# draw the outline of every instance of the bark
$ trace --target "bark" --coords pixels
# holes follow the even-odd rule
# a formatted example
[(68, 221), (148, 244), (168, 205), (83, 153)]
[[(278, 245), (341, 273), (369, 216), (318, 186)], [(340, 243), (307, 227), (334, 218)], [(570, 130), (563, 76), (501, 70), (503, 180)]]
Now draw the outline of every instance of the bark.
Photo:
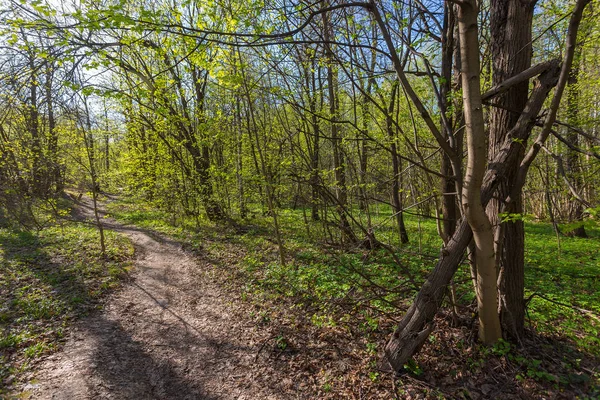
[[(500, 313), (504, 336), (517, 339), (523, 334), (524, 325), (524, 228), (522, 219), (502, 223), (499, 214), (505, 212), (523, 214), (522, 195), (520, 191), (508, 208), (505, 199), (510, 195), (518, 169), (517, 163), (508, 172), (507, 179), (500, 183), (497, 194), (490, 202), (487, 209), (488, 215), (495, 228), (496, 267), (499, 272), (499, 285), (501, 305)], [(492, 65), (492, 83), (496, 89), (530, 67), (532, 51), (531, 45), (532, 20), (535, 1), (511, 0), (492, 0), (490, 22)], [(509, 132), (516, 123), (527, 102), (529, 85), (529, 80), (525, 79), (516, 84), (512, 84), (507, 90), (495, 97), (493, 103), (498, 106), (491, 108), (489, 124), (490, 131), (489, 150), (490, 158), (494, 157), (501, 149)], [(524, 145), (518, 155), (519, 165), (524, 155)]]
[[(398, 371), (402, 370), (403, 366), (422, 346), (432, 328), (432, 321), (446, 293), (446, 288), (457, 269), (473, 236), (467, 220), (463, 218), (459, 223), (454, 233), (442, 250), (438, 262), (417, 295), (413, 303), (404, 316), (386, 346), (386, 358), (394, 370)], [(521, 142), (526, 142), (538, 115), (549, 92), (556, 83), (558, 75), (558, 67), (555, 63), (552, 67), (542, 74), (537, 81), (528, 103), (518, 122), (509, 134), (502, 149), (488, 166), (481, 190), (481, 202), (484, 206), (489, 202), (494, 192), (507, 173), (519, 160), (518, 155), (522, 146)]]
[(462, 202), (464, 213), (472, 231), (476, 249), (475, 256), (477, 271), (476, 293), (478, 302), (479, 322), (479, 337), (484, 344), (494, 344), (501, 336), (500, 322), (497, 312), (498, 306), (494, 244), (494, 237), (492, 227), (481, 202), (481, 194), (480, 190), (485, 171), (487, 152), (482, 100), (480, 89), (478, 31), (477, 24), (478, 8), (475, 0), (461, 2), (458, 14), (458, 22), (460, 35), (461, 71), (463, 94), (463, 100), (465, 123), (465, 130), (467, 138), (467, 164), (462, 195)]

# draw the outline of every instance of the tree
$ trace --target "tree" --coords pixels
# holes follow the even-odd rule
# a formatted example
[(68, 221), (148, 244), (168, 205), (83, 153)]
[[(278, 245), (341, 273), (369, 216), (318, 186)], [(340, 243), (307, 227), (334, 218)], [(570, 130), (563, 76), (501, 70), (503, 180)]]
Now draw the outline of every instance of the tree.
[[(437, 262), (385, 348), (390, 362), (397, 371), (421, 347), (433, 327), (432, 322), (456, 270), (470, 248), (478, 303), (480, 338), (489, 345), (504, 335), (519, 339), (524, 326), (522, 193), (530, 167), (552, 133), (561, 99), (570, 72), (581, 15), (588, 0), (578, 0), (570, 21), (563, 63), (549, 59), (532, 66), (532, 23), (535, 1), (491, 1), (489, 19), (481, 18), (477, 1), (435, 2), (320, 1), (274, 2), (279, 6), (263, 14), (261, 2), (214, 2), (212, 8), (193, 3), (154, 3), (148, 7), (128, 6), (124, 9), (91, 3), (67, 16), (61, 24), (42, 12), (39, 32), (51, 26), (69, 46), (91, 52), (93, 68), (103, 67), (114, 71), (103, 93), (117, 98), (127, 121), (125, 139), (120, 145), (133, 156), (127, 168), (135, 176), (128, 181), (132, 190), (147, 188), (145, 194), (176, 217), (178, 210), (198, 220), (200, 207), (212, 221), (222, 221), (237, 203), (242, 217), (255, 206), (272, 220), (281, 265), (286, 264), (281, 208), (310, 205), (311, 219), (320, 223), (321, 239), (348, 247), (383, 248), (402, 270), (401, 284), (417, 285), (396, 254), (408, 239), (402, 216), (412, 211), (420, 218), (435, 218), (443, 245)], [(372, 205), (390, 206), (398, 240), (381, 239), (371, 218)], [(574, 156), (566, 161), (572, 182), (579, 175)], [(564, 138), (563, 143), (575, 152), (578, 146), (574, 138)], [(553, 88), (557, 87), (548, 111), (541, 112)], [(313, 226), (303, 209), (308, 236)], [(543, 125), (532, 144), (530, 137), (538, 125)], [(36, 132), (29, 117), (28, 132)]]
[[(507, 139), (488, 167), (481, 186), (481, 205), (487, 205), (500, 184), (511, 169), (518, 165), (518, 174), (510, 196), (507, 200), (508, 204), (521, 192), (529, 168), (549, 134), (555, 118), (571, 67), (576, 44), (577, 33), (583, 10), (590, 1), (582, 0), (577, 2), (570, 21), (565, 54), (557, 83), (558, 71), (555, 64), (541, 74), (518, 121), (508, 134)], [(395, 370), (400, 370), (404, 364), (424, 343), (432, 328), (432, 320), (444, 296), (442, 288), (448, 285), (466, 248), (474, 235), (470, 225), (475, 217), (480, 217), (476, 213), (470, 217), (471, 221), (463, 220), (442, 251), (439, 261), (395, 331), (386, 348), (387, 359)], [(545, 119), (543, 129), (527, 152), (523, 161), (519, 162), (522, 143), (526, 143), (530, 132), (541, 109), (545, 98), (555, 84), (557, 88), (548, 114)], [(463, 85), (469, 80), (463, 66)], [(482, 243), (489, 246), (489, 237), (484, 236)], [(463, 8), (473, 7), (473, 3), (462, 3)], [(518, 82), (525, 74), (511, 82)], [(511, 86), (504, 82), (504, 88)], [(461, 56), (463, 62), (467, 57)], [(475, 23), (471, 20), (471, 28)], [(474, 165), (472, 160), (469, 164)]]
[[(512, 192), (520, 163), (524, 155), (524, 146), (503, 182), (501, 182), (496, 194), (487, 207), (488, 215), (494, 226), (496, 268), (499, 276), (501, 316), (503, 332), (506, 336), (516, 339), (523, 335), (525, 310), (524, 303), (524, 227), (522, 218), (511, 218), (504, 221), (503, 215), (523, 215), (522, 193), (513, 197), (510, 206), (505, 202)], [(492, 73), (492, 85), (496, 86), (526, 70), (531, 66), (532, 48), (532, 23), (534, 8), (537, 1), (494, 1), (490, 5), (490, 38)], [(494, 98), (489, 118), (489, 148), (490, 162), (501, 151), (510, 131), (517, 123), (527, 104), (529, 80), (525, 79)]]

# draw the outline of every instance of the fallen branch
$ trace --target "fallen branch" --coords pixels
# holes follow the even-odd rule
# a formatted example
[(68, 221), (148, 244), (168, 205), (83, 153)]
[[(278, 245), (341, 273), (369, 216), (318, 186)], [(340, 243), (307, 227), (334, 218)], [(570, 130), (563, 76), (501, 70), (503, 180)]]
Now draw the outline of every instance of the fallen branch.
[(589, 317), (600, 323), (600, 316), (597, 315), (592, 311), (579, 307), (569, 304), (563, 303), (545, 296), (536, 292), (535, 292), (527, 298), (525, 302), (526, 306), (529, 304), (532, 299), (536, 296), (549, 302), (567, 308), (580, 312), (580, 313)]

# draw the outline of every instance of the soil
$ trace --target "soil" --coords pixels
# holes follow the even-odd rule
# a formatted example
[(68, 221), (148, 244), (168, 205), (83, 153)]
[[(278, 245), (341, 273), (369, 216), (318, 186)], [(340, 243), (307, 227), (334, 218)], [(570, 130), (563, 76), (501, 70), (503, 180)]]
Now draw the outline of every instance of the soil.
[[(182, 244), (148, 231), (103, 218), (106, 227), (126, 234), (134, 244), (136, 257), (130, 278), (108, 298), (102, 309), (75, 323), (62, 349), (35, 367), (36, 374), (16, 397), (35, 399), (286, 399), (419, 399), (438, 398), (489, 399), (593, 398), (598, 392), (593, 382), (600, 360), (580, 353), (573, 344), (530, 333), (523, 349), (515, 352), (527, 359), (542, 359), (546, 370), (557, 375), (565, 375), (565, 360), (572, 364), (581, 362), (581, 369), (567, 369), (570, 384), (558, 386), (554, 380), (531, 379), (528, 375), (531, 371), (502, 357), (481, 353), (484, 349), (476, 344), (476, 326), (468, 318), (456, 327), (449, 312), (441, 311), (435, 319), (436, 328), (429, 342), (415, 358), (413, 372), (396, 376), (380, 366), (382, 354), (373, 353), (372, 348), (382, 349), (397, 322), (390, 317), (380, 318), (378, 327), (371, 327), (360, 313), (357, 303), (340, 304), (336, 320), (351, 319), (345, 324), (316, 324), (311, 321), (315, 306), (296, 298), (263, 296), (252, 299), (242, 296), (240, 288), (247, 284), (248, 275), (240, 274), (237, 265), (247, 252), (242, 245), (225, 239), (215, 243), (207, 238), (194, 253), (183, 248)], [(93, 215), (89, 199), (83, 198), (75, 218), (91, 220)]]
[[(210, 277), (210, 260), (199, 258), (183, 250), (180, 244), (132, 226), (124, 226), (111, 219), (102, 219), (106, 227), (126, 234), (135, 245), (136, 257), (131, 278), (120, 290), (108, 299), (103, 309), (75, 323), (62, 351), (48, 357), (38, 366), (35, 378), (22, 389), (21, 397), (33, 399), (281, 399), (302, 398), (297, 391), (295, 395), (256, 371), (269, 371), (269, 360), (257, 359), (257, 353), (267, 338), (268, 332), (262, 332), (250, 318), (240, 318), (240, 310), (234, 306), (234, 299)], [(91, 219), (93, 215), (90, 200), (83, 198), (77, 212), (79, 217)]]

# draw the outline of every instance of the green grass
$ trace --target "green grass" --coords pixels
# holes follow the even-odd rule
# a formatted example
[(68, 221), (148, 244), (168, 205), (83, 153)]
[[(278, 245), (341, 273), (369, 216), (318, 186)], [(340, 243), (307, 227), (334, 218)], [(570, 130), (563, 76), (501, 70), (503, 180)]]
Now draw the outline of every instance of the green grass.
[[(526, 228), (526, 252), (525, 256), (526, 268), (525, 276), (526, 296), (533, 296), (528, 308), (532, 323), (538, 331), (567, 337), (575, 342), (583, 349), (595, 355), (600, 355), (600, 232), (597, 227), (590, 225), (585, 228), (590, 238), (560, 237), (560, 247), (551, 225), (527, 223)], [(573, 306), (590, 312), (576, 310), (568, 306)], [(534, 293), (541, 294), (548, 299), (533, 295)]]
[[(310, 222), (307, 231), (302, 210), (283, 209), (278, 212), (288, 255), (292, 259), (290, 265), (283, 267), (278, 263), (270, 220), (256, 211), (253, 218), (242, 223), (249, 227), (243, 235), (224, 234), (228, 240), (241, 245), (247, 250), (239, 266), (248, 277), (244, 290), (251, 294), (270, 292), (272, 296), (293, 296), (313, 304), (314, 321), (335, 321), (330, 305), (332, 300), (347, 299), (349, 292), (356, 298), (380, 294), (379, 298), (370, 300), (368, 306), (386, 312), (393, 311), (394, 306), (404, 306), (412, 300), (413, 292), (396, 293), (390, 290), (404, 281), (404, 271), (392, 262), (391, 257), (381, 250), (371, 254), (361, 249), (339, 249), (325, 243), (329, 233), (322, 223)], [(526, 234), (525, 272), (526, 296), (538, 293), (564, 306), (534, 295), (528, 305), (528, 322), (540, 332), (558, 335), (576, 343), (579, 349), (600, 357), (599, 323), (597, 319), (600, 314), (600, 228), (591, 223), (586, 226), (590, 239), (561, 237), (559, 246), (552, 225), (540, 222), (525, 222)], [(389, 207), (380, 206), (372, 209), (372, 222), (378, 238), (398, 249), (397, 256), (420, 283), (435, 264), (441, 244), (434, 220), (407, 214), (405, 217), (410, 243), (400, 246), (392, 220), (392, 213)], [(205, 222), (199, 233), (196, 222), (178, 217), (178, 223), (167, 213), (130, 200), (113, 203), (110, 207), (112, 214), (121, 220), (160, 231), (199, 246), (209, 237), (214, 239), (219, 236), (218, 230)], [(470, 303), (474, 297), (467, 265), (460, 268), (456, 276), (458, 294), (464, 304)], [(353, 210), (354, 217), (365, 222), (365, 215), (358, 210)], [(220, 251), (218, 241), (211, 244), (212, 250)], [(568, 306), (589, 310), (590, 314)]]
[(20, 377), (39, 357), (55, 350), (63, 338), (71, 321), (86, 314), (97, 305), (100, 297), (119, 284), (133, 256), (133, 247), (124, 235), (106, 231), (107, 247), (107, 258), (102, 258), (97, 229), (83, 225), (67, 224), (47, 227), (36, 233), (0, 229), (0, 396), (8, 387), (10, 382), (17, 382)]
[[(216, 259), (221, 255), (227, 256), (224, 279), (234, 274), (242, 298), (261, 308), (261, 317), (268, 321), (270, 313), (278, 309), (300, 309), (298, 314), (290, 313), (292, 319), (300, 318), (319, 327), (337, 327), (354, 332), (358, 329), (372, 363), (376, 363), (377, 343), (386, 337), (393, 328), (390, 317), (398, 318), (413, 300), (415, 292), (406, 276), (408, 272), (418, 287), (436, 263), (441, 245), (434, 220), (406, 214), (405, 218), (410, 243), (400, 245), (389, 208), (381, 207), (373, 212), (372, 221), (378, 239), (392, 246), (403, 266), (399, 267), (385, 251), (342, 247), (333, 242), (339, 241), (339, 230), (328, 228), (320, 222), (310, 222), (307, 230), (303, 210), (279, 210), (279, 219), (288, 259), (287, 266), (280, 265), (271, 220), (255, 210), (252, 218), (240, 222), (244, 229), (237, 231), (203, 221), (199, 227), (196, 221), (179, 217), (176, 224), (169, 214), (129, 200), (113, 203), (110, 207), (114, 217), (174, 236)], [(534, 347), (557, 359), (549, 363), (546, 359), (514, 346), (501, 353), (476, 345), (464, 350), (470, 357), (475, 357), (483, 367), (489, 357), (504, 358), (510, 378), (532, 391), (531, 379), (541, 386), (551, 386), (564, 391), (571, 387), (581, 387), (582, 381), (591, 392), (597, 392), (600, 385), (600, 375), (589, 374), (590, 367), (600, 355), (600, 262), (600, 228), (591, 222), (586, 227), (589, 239), (560, 237), (560, 247), (551, 225), (547, 223), (526, 221), (525, 277), (526, 297), (531, 297), (527, 309), (527, 326), (543, 335)], [(469, 269), (465, 262), (455, 276), (458, 299), (462, 305), (472, 306), (474, 296)], [(237, 245), (236, 256), (229, 256), (228, 244)], [(582, 370), (578, 364), (583, 357), (588, 368)], [(355, 218), (365, 220), (358, 210), (354, 210)], [(272, 309), (262, 307), (268, 303), (274, 305)]]

